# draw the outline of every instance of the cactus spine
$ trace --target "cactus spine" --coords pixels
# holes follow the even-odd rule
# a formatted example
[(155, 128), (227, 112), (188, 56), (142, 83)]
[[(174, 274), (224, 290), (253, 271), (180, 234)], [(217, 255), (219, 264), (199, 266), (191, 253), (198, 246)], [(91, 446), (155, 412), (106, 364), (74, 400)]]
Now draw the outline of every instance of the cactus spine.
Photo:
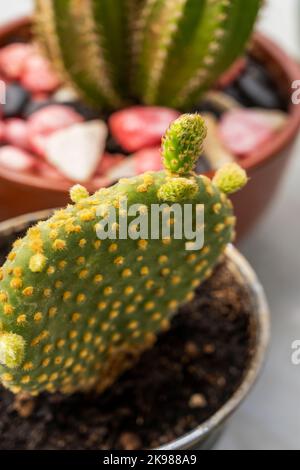
[(155, 104), (185, 108), (198, 98), (242, 52), (253, 27), (262, 0), (63, 0), (37, 0), (36, 30), (47, 52), (60, 69), (93, 105), (114, 108), (134, 98), (145, 104)]
[[(195, 175), (192, 170), (201, 149), (206, 132), (204, 121), (199, 115), (184, 115), (171, 125), (163, 140), (162, 151), (166, 171), (146, 173), (128, 180), (122, 180), (113, 187), (100, 190), (90, 197), (82, 186), (75, 186), (71, 191), (72, 205), (55, 212), (51, 218), (32, 227), (24, 238), (16, 242), (0, 273), (0, 378), (3, 384), (15, 393), (22, 391), (37, 394), (43, 391), (70, 393), (95, 389), (100, 392), (113, 383), (118, 376), (137, 359), (141, 352), (152, 345), (158, 333), (164, 330), (180, 304), (191, 299), (195, 288), (210, 275), (227, 244), (233, 238), (235, 222), (231, 203), (226, 195), (237, 190), (247, 183), (246, 173), (235, 164), (219, 171), (213, 183), (208, 177)], [(140, 214), (150, 211), (153, 204), (163, 204), (163, 213), (168, 213), (174, 202), (182, 208), (188, 203), (195, 208), (197, 204), (203, 204), (205, 213), (205, 246), (195, 251), (187, 251), (185, 238), (178, 239), (171, 233), (166, 237), (99, 239), (97, 233), (112, 207), (122, 216), (124, 197), (129, 207), (138, 203)], [(127, 212), (129, 222), (136, 228), (136, 218)], [(121, 228), (116, 221), (112, 225), (117, 232)], [(193, 222), (198, 221), (193, 213)]]

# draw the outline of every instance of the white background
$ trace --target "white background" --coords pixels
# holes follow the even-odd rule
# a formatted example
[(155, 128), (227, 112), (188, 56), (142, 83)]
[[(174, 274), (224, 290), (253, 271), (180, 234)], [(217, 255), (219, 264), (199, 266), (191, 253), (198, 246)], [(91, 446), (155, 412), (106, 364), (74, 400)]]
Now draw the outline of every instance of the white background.
[[(268, 359), (263, 375), (255, 389), (233, 419), (218, 446), (219, 449), (266, 449), (271, 450), (300, 449), (300, 366), (296, 367), (291, 364), (291, 344), (296, 339), (300, 339), (300, 167), (300, 142), (298, 142), (293, 161), (280, 191), (271, 209), (263, 222), (240, 248), (246, 255), (258, 273), (265, 287), (272, 311), (272, 342)], [(260, 27), (294, 56), (300, 58), (300, 50), (299, 46), (300, 4), (299, 0), (268, 0), (268, 5), (261, 18)], [(18, 15), (29, 13), (32, 5), (31, 0), (0, 0), (0, 21), (3, 22)]]

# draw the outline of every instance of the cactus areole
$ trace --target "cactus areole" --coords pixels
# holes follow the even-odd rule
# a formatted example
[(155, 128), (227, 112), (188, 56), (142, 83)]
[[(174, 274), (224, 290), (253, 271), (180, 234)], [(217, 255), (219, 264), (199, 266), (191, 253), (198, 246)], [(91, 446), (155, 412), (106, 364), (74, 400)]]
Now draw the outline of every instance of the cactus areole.
[(45, 52), (52, 60), (65, 79), (73, 84), (85, 99), (96, 107), (117, 108), (129, 102), (133, 99), (145, 104), (154, 104), (186, 109), (206, 91), (243, 51), (253, 28), (262, 0), (36, 0), (35, 31)]
[[(101, 189), (92, 196), (81, 186), (75, 186), (71, 191), (72, 205), (58, 211), (48, 220), (40, 222), (29, 230), (24, 238), (16, 241), (1, 271), (0, 292), (0, 377), (3, 384), (15, 393), (22, 391), (37, 394), (43, 391), (69, 393), (94, 389), (100, 392), (113, 383), (120, 373), (133, 364), (143, 350), (153, 345), (158, 333), (168, 328), (169, 322), (179, 305), (192, 299), (196, 287), (211, 274), (226, 246), (233, 239), (235, 222), (231, 203), (227, 196), (244, 186), (248, 180), (245, 173), (237, 164), (230, 164), (219, 171), (213, 181), (204, 176), (193, 174), (193, 166), (200, 153), (206, 133), (205, 123), (199, 115), (183, 115), (171, 125), (163, 140), (161, 152), (166, 171), (146, 173), (131, 179), (121, 180), (111, 188)], [(204, 208), (204, 247), (193, 251), (186, 250), (186, 238), (178, 239), (174, 236), (153, 238), (98, 239), (98, 230), (110, 209), (120, 212), (125, 197), (129, 207), (135, 204), (143, 211), (153, 205), (164, 204), (164, 210), (168, 211), (171, 204), (176, 203), (180, 208), (189, 203), (193, 208), (200, 203)], [(137, 219), (128, 213), (129, 220), (133, 223)], [(115, 224), (116, 233), (120, 228)]]

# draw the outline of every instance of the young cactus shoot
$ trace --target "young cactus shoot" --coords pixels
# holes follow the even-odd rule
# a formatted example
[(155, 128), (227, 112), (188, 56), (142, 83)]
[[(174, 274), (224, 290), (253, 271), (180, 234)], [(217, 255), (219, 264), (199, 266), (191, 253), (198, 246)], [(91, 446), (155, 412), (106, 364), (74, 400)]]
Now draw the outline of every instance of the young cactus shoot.
[[(99, 190), (91, 197), (82, 186), (75, 186), (71, 191), (72, 205), (56, 212), (49, 220), (40, 222), (29, 230), (24, 238), (16, 242), (1, 271), (0, 292), (0, 377), (3, 384), (15, 393), (23, 391), (35, 394), (45, 391), (69, 394), (78, 391), (84, 392), (93, 389), (100, 392), (112, 384), (119, 375), (136, 361), (142, 351), (154, 344), (157, 334), (166, 329), (179, 305), (192, 299), (195, 288), (210, 275), (228, 243), (233, 238), (235, 223), (231, 202), (226, 195), (241, 188), (247, 181), (246, 173), (235, 164), (221, 170), (212, 181), (204, 176), (194, 174), (193, 169), (206, 134), (205, 123), (199, 115), (184, 115), (173, 123), (163, 139), (162, 154), (166, 171), (146, 173), (132, 179), (122, 180), (111, 188)], [(136, 237), (98, 239), (99, 228), (112, 208), (121, 216), (124, 198), (129, 207), (137, 203), (141, 213), (155, 205), (162, 204), (165, 212), (170, 209), (169, 203), (177, 203), (182, 209), (185, 204), (204, 205), (205, 224), (204, 229), (205, 244), (201, 249), (187, 251), (185, 238), (177, 239), (173, 236), (152, 238)], [(128, 218), (133, 224), (136, 219), (128, 212)], [(115, 223), (116, 234), (121, 228)]]

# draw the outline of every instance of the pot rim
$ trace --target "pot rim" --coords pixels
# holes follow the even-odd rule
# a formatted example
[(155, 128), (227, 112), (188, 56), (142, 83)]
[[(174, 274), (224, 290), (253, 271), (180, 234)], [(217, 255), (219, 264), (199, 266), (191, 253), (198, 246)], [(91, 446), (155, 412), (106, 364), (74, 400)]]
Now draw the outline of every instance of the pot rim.
[[(236, 391), (226, 403), (210, 418), (190, 432), (171, 442), (158, 448), (158, 450), (183, 450), (190, 449), (206, 437), (226, 421), (241, 404), (248, 394), (257, 380), (265, 359), (270, 337), (270, 313), (264, 290), (253, 269), (245, 258), (232, 244), (227, 246), (225, 254), (230, 269), (238, 281), (247, 286), (253, 306), (252, 308), (256, 326), (255, 337), (254, 353), (249, 363), (242, 382)], [(47, 218), (53, 211), (49, 209), (19, 216), (0, 223), (0, 236), (8, 236), (11, 232), (12, 228), (20, 230), (27, 227), (29, 222), (35, 222)]]
[[(287, 124), (283, 129), (275, 135), (273, 139), (269, 141), (242, 161), (242, 166), (247, 170), (254, 170), (258, 167), (267, 163), (272, 159), (278, 157), (280, 153), (294, 141), (300, 126), (300, 105), (293, 104), (291, 99), (289, 109)], [(289, 91), (290, 97), (293, 91), (291, 87), (292, 82), (299, 80), (300, 74), (300, 65), (276, 44), (262, 33), (255, 32), (252, 41), (252, 49), (262, 52), (263, 56), (267, 56), (267, 62), (274, 62), (285, 76), (290, 86)], [(18, 173), (0, 166), (0, 177), (7, 180), (29, 187), (31, 186), (50, 191), (55, 191), (61, 193), (66, 193), (74, 182), (68, 180), (63, 178), (60, 180), (50, 179), (46, 179), (41, 176), (32, 174)], [(20, 28), (28, 27), (32, 20), (30, 15), (7, 23), (0, 27), (0, 37), (4, 38)], [(105, 177), (99, 177), (94, 182), (86, 182), (87, 190), (94, 191), (113, 183)], [(215, 172), (208, 172), (207, 175), (212, 176)]]

